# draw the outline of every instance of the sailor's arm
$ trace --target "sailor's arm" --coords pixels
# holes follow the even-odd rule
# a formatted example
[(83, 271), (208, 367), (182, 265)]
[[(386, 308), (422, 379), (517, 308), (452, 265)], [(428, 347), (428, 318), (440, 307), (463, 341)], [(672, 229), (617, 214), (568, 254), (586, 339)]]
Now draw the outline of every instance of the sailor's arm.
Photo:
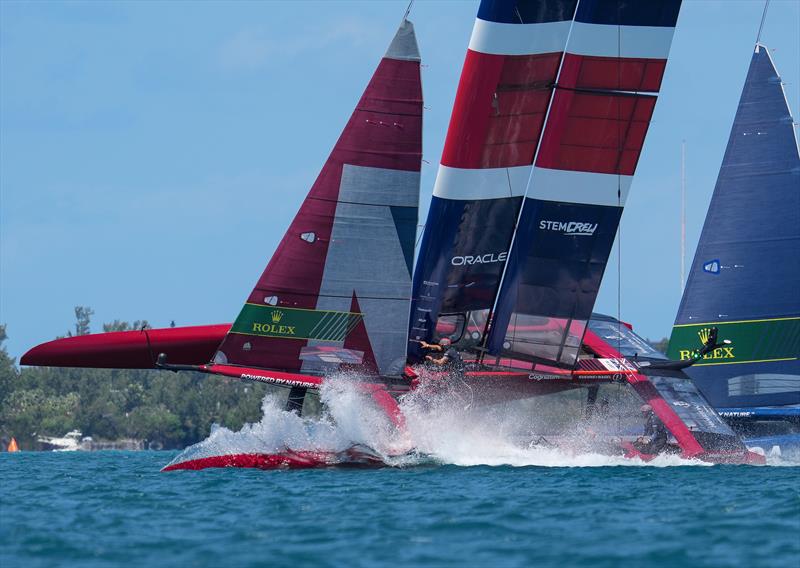
[(429, 355), (425, 357), (427, 358), (425, 359), (432, 363), (439, 366), (445, 365), (448, 361), (449, 359), (445, 356), (438, 358), (434, 358), (433, 356)]

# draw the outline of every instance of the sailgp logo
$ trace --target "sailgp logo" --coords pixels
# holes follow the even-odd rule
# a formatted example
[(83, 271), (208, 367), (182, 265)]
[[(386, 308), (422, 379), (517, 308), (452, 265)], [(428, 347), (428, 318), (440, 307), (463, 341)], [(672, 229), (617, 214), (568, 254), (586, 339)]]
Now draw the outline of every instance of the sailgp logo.
[(454, 256), (451, 260), (451, 264), (454, 266), (459, 266), (481, 264), (488, 264), (492, 263), (505, 262), (507, 258), (507, 252), (502, 252), (500, 253), (488, 253), (481, 255), (476, 255)]
[(568, 222), (541, 220), (539, 224), (539, 230), (548, 230), (558, 232), (568, 236), (592, 236), (598, 227), (598, 223), (576, 222)]

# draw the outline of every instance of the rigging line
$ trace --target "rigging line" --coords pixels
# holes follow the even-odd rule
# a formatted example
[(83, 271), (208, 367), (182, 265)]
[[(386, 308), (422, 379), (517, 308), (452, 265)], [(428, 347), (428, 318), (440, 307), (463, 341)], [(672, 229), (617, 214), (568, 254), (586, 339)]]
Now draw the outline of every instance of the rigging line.
[[(621, 357), (621, 328), (622, 324), (621, 315), (621, 245), (622, 237), (621, 226), (622, 214), (620, 214), (617, 237), (617, 304), (617, 350)], [(621, 182), (620, 165), (623, 148), (623, 144), (621, 138), (622, 134), (621, 115), (621, 106), (618, 101), (617, 108), (618, 118), (617, 122), (618, 132), (618, 152), (620, 157), (617, 163), (618, 175), (618, 184), (617, 193), (618, 207), (621, 207)], [(617, 57), (618, 61), (617, 68), (618, 82), (618, 86), (622, 84), (621, 69), (620, 58), (621, 60), (621, 25), (618, 24), (617, 31), (618, 53)], [(620, 22), (620, 5), (618, 2), (617, 7), (617, 21)]]
[(765, 3), (759, 28), (757, 36), (756, 44), (760, 43), (760, 40), (767, 13), (769, 4), (769, 0), (766, 0)]
[(419, 235), (416, 239), (415, 248), (415, 251), (419, 246), (421, 240), (424, 235), (425, 229), (425, 224), (424, 224), (417, 226), (418, 230), (421, 226), (422, 230), (419, 231)]
[(148, 351), (151, 361), (155, 363), (157, 359), (153, 357), (153, 352), (151, 343), (147, 329), (147, 324), (143, 324), (140, 330), (141, 333), (144, 333), (147, 345)]
[(681, 230), (680, 255), (681, 253), (680, 265), (681, 269), (680, 274), (680, 288), (682, 296), (685, 289), (686, 282), (685, 271), (685, 255), (686, 233), (686, 197), (685, 174), (685, 140), (682, 140), (681, 149), (681, 212), (680, 216)]
[(404, 15), (403, 19), (404, 21), (407, 20), (415, 0), (410, 0), (410, 1)]

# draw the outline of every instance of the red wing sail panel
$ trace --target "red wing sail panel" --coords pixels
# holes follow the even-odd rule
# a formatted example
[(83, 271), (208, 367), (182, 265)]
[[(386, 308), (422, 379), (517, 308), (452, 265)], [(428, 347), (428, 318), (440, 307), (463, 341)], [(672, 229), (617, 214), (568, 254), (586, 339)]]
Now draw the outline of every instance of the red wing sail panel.
[(216, 355), (216, 361), (246, 366), (319, 373), (338, 367), (337, 359), (352, 364), (354, 358), (386, 375), (405, 361), (406, 332), (418, 204), (421, 157), (422, 103), (419, 54), (412, 24), (404, 20), (317, 179)]
[(527, 193), (508, 258), (487, 343), (490, 353), (565, 367), (575, 366), (586, 324), (589, 320), (650, 121), (663, 74), (681, 1), (675, 0), (628, 2), (621, 0), (600, 0), (579, 3)]

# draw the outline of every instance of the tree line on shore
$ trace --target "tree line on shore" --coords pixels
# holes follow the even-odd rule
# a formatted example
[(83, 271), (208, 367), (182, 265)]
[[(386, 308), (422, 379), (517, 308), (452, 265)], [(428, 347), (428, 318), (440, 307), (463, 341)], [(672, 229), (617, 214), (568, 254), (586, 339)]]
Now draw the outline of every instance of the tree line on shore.
[[(264, 385), (190, 372), (173, 373), (155, 370), (126, 369), (122, 370), (33, 367), (18, 368), (5, 348), (6, 326), (0, 327), (0, 439), (7, 443), (13, 435), (23, 450), (41, 449), (38, 436), (60, 437), (72, 430), (80, 430), (83, 434), (100, 440), (139, 439), (152, 446), (168, 448), (180, 448), (197, 442), (207, 437), (214, 422), (237, 430), (246, 422), (258, 421), (261, 416), (261, 401), (266, 391)], [(75, 332), (70, 331), (65, 335), (84, 335), (90, 332), (91, 309), (79, 305), (75, 310), (76, 317)], [(123, 331), (147, 326), (147, 321), (127, 322), (117, 320), (103, 325), (103, 331)]]

